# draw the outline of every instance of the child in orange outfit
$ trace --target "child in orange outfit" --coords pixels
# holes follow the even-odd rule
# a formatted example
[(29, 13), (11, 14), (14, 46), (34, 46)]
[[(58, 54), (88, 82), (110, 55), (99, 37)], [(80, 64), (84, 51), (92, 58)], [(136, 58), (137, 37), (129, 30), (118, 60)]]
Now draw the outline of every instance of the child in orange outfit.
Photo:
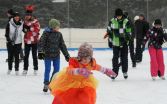
[(91, 56), (93, 56), (93, 50), (91, 45), (87, 43), (83, 43), (79, 48), (78, 55), (77, 57), (71, 58), (70, 58), (69, 62), (69, 66), (65, 68), (56, 75), (55, 76), (51, 82), (49, 86), (50, 89), (52, 94), (54, 95), (54, 99), (52, 103), (53, 104), (95, 104), (96, 100), (96, 93), (97, 81), (94, 77), (92, 72), (90, 71), (95, 70), (96, 70), (101, 72), (105, 74), (110, 77), (112, 76), (116, 76), (116, 75), (111, 69), (103, 67), (97, 64), (95, 59)]

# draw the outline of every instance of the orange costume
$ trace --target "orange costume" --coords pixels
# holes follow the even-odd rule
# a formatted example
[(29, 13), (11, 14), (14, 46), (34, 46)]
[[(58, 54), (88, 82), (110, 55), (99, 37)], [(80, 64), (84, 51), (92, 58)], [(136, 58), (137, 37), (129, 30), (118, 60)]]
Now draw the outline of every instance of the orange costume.
[(92, 59), (89, 64), (85, 65), (81, 64), (77, 58), (70, 58), (69, 62), (69, 66), (65, 68), (56, 75), (51, 82), (49, 86), (50, 89), (52, 94), (54, 95), (54, 99), (52, 103), (53, 104), (95, 104), (96, 100), (96, 93), (97, 81), (92, 74), (87, 78), (81, 75), (75, 75), (70, 73), (70, 71), (74, 70), (77, 68), (85, 68), (89, 70), (100, 70), (101, 66), (97, 64), (96, 63), (95, 59)]

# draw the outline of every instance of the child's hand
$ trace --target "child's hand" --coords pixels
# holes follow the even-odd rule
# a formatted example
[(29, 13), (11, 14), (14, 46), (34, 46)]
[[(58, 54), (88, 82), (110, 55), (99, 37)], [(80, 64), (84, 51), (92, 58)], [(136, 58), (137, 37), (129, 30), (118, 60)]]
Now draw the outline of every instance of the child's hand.
[(112, 70), (107, 68), (105, 72), (106, 75), (110, 77), (115, 77), (117, 74), (113, 71)]
[(110, 77), (114, 77), (118, 75), (113, 71), (111, 70), (113, 69), (102, 67), (100, 71)]
[(92, 72), (85, 68), (78, 68), (77, 70), (76, 68), (76, 73), (83, 76), (87, 78), (87, 76), (88, 78), (90, 74), (94, 74)]

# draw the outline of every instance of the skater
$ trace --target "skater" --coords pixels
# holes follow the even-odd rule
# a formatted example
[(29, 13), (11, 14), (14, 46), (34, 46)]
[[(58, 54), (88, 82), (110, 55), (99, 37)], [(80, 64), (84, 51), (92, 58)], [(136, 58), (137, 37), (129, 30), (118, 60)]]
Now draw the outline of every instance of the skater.
[[(38, 58), (40, 59), (44, 59), (45, 65), (44, 82), (44, 86), (43, 91), (46, 92), (48, 91), (48, 86), (53, 75), (59, 71), (60, 65), (60, 50), (61, 50), (65, 57), (66, 61), (68, 61), (70, 57), (70, 56), (67, 50), (63, 37), (61, 32), (59, 32), (60, 24), (60, 22), (56, 19), (51, 19), (49, 22), (49, 27), (45, 29), (40, 39), (38, 49)], [(53, 62), (53, 65), (54, 69), (52, 73), (51, 78), (50, 77), (51, 66), (51, 62)]]
[(147, 34), (147, 40), (149, 40), (148, 43), (148, 48), (150, 56), (150, 69), (151, 75), (153, 80), (155, 80), (158, 75), (161, 79), (165, 80), (165, 75), (164, 77), (165, 69), (164, 61), (163, 56), (162, 45), (166, 40), (167, 42), (167, 35), (164, 30), (163, 30), (161, 21), (160, 19), (156, 19), (154, 22), (154, 24), (153, 28), (150, 29)]
[(23, 26), (23, 22), (20, 17), (20, 14), (17, 12), (15, 12), (13, 16), (13, 19), (12, 17), (7, 25), (6, 30), (6, 34), (5, 34), (8, 45), (8, 53), (9, 51), (8, 58), (8, 70), (7, 74), (10, 74), (12, 70), (13, 57), (15, 60), (15, 74), (18, 75), (19, 75), (19, 54), (21, 49), (22, 41), (22, 34)]
[(134, 49), (134, 42), (135, 32), (134, 27), (134, 23), (128, 15), (128, 12), (124, 11), (124, 15), (126, 19), (127, 18), (129, 21), (131, 27), (131, 31), (132, 35), (130, 40), (129, 41), (129, 46), (128, 44), (129, 47), (131, 60), (132, 62), (132, 67), (136, 67), (136, 63)]
[(29, 64), (29, 58), (30, 50), (32, 50), (33, 63), (34, 69), (34, 75), (37, 75), (38, 67), (37, 51), (37, 46), (39, 39), (39, 35), (40, 35), (39, 33), (40, 29), (40, 25), (38, 21), (32, 14), (34, 8), (32, 7), (34, 6), (28, 5), (30, 6), (26, 6), (26, 12), (24, 22), (24, 26), (23, 30), (25, 34), (24, 37), (24, 56), (25, 54), (24, 59), (24, 66), (23, 73), (21, 74), (26, 75), (27, 75), (28, 68)]
[[(13, 9), (9, 9), (7, 12), (8, 20), (8, 22), (13, 18), (14, 14), (14, 13)], [(24, 57), (22, 49), (22, 46), (20, 52), (19, 62), (21, 62), (22, 61)], [(8, 50), (8, 40), (6, 44), (7, 48), (7, 52)], [(8, 62), (8, 58), (7, 57), (6, 62)], [(12, 61), (14, 61), (14, 56), (13, 59)], [(9, 56), (9, 51), (8, 54)]]
[[(6, 29), (8, 25), (8, 24), (11, 19), (12, 18), (13, 18), (14, 13), (13, 9), (9, 9), (7, 12), (8, 21), (7, 24)], [(9, 58), (9, 48), (8, 45), (9, 47), (8, 42), (7, 40), (6, 44), (8, 55)], [(8, 58), (7, 57), (6, 62), (8, 62)], [(13, 58), (12, 62), (14, 60)]]
[[(123, 11), (119, 8), (115, 10), (115, 17), (110, 20), (112, 21), (110, 21), (107, 29), (107, 33), (111, 36), (108, 37), (111, 37), (113, 45), (113, 57), (112, 62), (113, 66), (113, 70), (118, 76), (119, 68), (119, 64), (118, 62), (120, 56), (120, 60), (122, 65), (122, 70), (124, 78), (127, 79), (128, 77), (128, 72), (127, 74), (128, 70), (128, 44), (131, 37), (131, 29), (130, 25), (129, 20), (124, 17), (123, 16)], [(117, 77), (113, 77), (114, 80)]]
[(146, 34), (149, 29), (149, 24), (145, 19), (144, 15), (142, 14), (140, 14), (139, 17), (139, 19), (135, 21), (135, 31), (136, 35), (135, 33), (136, 39), (136, 50), (135, 54), (136, 52), (135, 58), (137, 63), (142, 62), (143, 50), (145, 46), (144, 41), (145, 36), (146, 38)]
[(103, 67), (97, 64), (95, 59), (93, 57), (93, 50), (91, 45), (87, 43), (83, 43), (79, 48), (78, 53), (78, 55), (79, 56), (70, 58), (69, 62), (69, 66), (65, 68), (53, 77), (53, 79), (50, 84), (49, 87), (51, 91), (51, 92), (54, 96), (54, 100), (53, 100), (52, 104), (95, 104), (96, 100), (96, 93), (97, 81), (94, 77), (92, 71), (95, 70), (105, 74), (110, 77), (116, 75), (111, 69)]

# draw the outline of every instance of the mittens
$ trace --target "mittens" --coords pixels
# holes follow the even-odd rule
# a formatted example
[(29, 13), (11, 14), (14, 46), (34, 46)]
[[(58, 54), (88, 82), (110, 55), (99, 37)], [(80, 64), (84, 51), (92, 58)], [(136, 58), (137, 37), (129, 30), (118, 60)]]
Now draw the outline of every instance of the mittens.
[(102, 67), (100, 71), (110, 77), (114, 77), (118, 75), (113, 71), (111, 70), (113, 69)]
[(87, 78), (88, 78), (91, 73), (92, 75), (92, 72), (85, 68), (78, 68), (73, 71), (75, 71), (74, 74), (77, 75), (81, 75)]

